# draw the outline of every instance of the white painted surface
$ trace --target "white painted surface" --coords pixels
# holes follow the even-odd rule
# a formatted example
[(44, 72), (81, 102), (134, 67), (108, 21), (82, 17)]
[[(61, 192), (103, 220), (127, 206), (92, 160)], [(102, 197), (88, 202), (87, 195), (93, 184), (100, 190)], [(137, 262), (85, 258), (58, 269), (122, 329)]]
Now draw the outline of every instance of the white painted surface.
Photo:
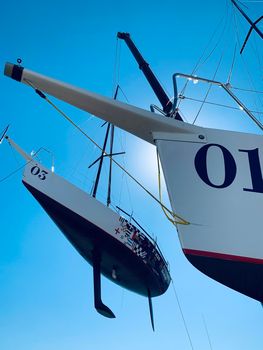
[[(36, 189), (79, 215), (102, 229), (112, 235), (116, 234), (114, 229), (120, 227), (119, 215), (85, 192), (51, 171), (43, 166), (42, 164), (32, 161), (25, 168), (23, 180)], [(40, 169), (40, 173), (34, 176), (31, 171), (36, 166)], [(45, 177), (45, 179), (41, 179), (41, 177)], [(42, 172), (46, 172), (46, 174)]]
[[(189, 226), (177, 225), (181, 244), (184, 249), (192, 249), (255, 258), (263, 258), (263, 193), (246, 192), (242, 189), (252, 187), (250, 170), (247, 152), (239, 152), (240, 149), (252, 150), (259, 147), (260, 163), (263, 164), (263, 136), (208, 129), (204, 129), (206, 138), (204, 143), (197, 142), (165, 140), (156, 140), (172, 207), (175, 212), (191, 223)], [(197, 152), (206, 144), (217, 144), (222, 145), (231, 152), (236, 164), (237, 170), (233, 183), (225, 188), (214, 188), (205, 183), (198, 174), (195, 167), (195, 159)], [(222, 153), (218, 147), (210, 147), (207, 156), (207, 163), (208, 175), (212, 183), (219, 185), (224, 182), (225, 168)]]

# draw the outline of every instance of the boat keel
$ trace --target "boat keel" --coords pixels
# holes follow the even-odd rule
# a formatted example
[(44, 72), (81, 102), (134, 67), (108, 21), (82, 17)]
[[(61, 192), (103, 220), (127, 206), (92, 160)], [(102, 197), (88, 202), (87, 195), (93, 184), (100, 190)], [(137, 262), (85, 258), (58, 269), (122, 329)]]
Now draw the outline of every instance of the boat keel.
[(150, 315), (151, 323), (153, 331), (155, 331), (154, 320), (153, 311), (152, 300), (151, 296), (150, 289), (148, 289), (148, 297), (149, 307)]
[(115, 316), (113, 312), (102, 302), (101, 297), (101, 256), (100, 252), (96, 249), (94, 249), (92, 254), (93, 262), (93, 272), (94, 292), (94, 305), (96, 310), (102, 315), (109, 318), (115, 318)]

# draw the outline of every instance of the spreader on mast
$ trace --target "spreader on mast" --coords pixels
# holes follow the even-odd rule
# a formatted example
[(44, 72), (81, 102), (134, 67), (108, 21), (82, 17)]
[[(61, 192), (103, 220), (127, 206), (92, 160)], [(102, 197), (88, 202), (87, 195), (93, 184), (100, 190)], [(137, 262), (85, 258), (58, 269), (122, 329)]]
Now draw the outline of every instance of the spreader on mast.
[(260, 16), (254, 23), (249, 17), (242, 9), (237, 3), (235, 0), (231, 0), (231, 1), (233, 4), (247, 21), (250, 25), (251, 26), (249, 31), (245, 39), (241, 49), (240, 52), (241, 53), (242, 53), (249, 38), (249, 37), (253, 30), (255, 30), (259, 36), (263, 39), (263, 35), (262, 31), (258, 28), (257, 24), (263, 19), (263, 16)]

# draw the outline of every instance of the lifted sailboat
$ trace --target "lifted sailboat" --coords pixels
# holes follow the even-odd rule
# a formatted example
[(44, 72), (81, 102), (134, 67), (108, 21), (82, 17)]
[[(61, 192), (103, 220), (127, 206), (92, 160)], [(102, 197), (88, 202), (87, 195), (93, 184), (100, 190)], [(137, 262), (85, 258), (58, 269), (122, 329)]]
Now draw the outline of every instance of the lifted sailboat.
[(148, 298), (152, 325), (154, 330), (153, 310), (151, 298), (163, 294), (167, 289), (171, 280), (167, 264), (158, 246), (151, 237), (134, 225), (131, 221), (126, 219), (87, 193), (45, 167), (24, 151), (10, 138), (6, 135), (7, 127), (0, 139), (6, 138), (13, 148), (17, 150), (27, 162), (24, 169), (23, 184), (39, 203), (75, 248), (93, 267), (94, 295), (94, 304), (97, 311), (104, 316), (111, 318), (115, 317), (114, 313), (101, 301), (101, 273), (116, 284)]
[[(158, 114), (105, 97), (48, 77), (14, 64), (6, 63), (5, 74), (11, 78), (49, 94), (97, 116), (127, 131), (156, 146), (160, 157), (172, 209), (187, 221), (189, 225), (176, 224), (183, 252), (191, 263), (205, 274), (227, 286), (263, 303), (263, 237), (262, 233), (263, 181), (262, 173), (263, 153), (263, 137), (259, 135), (201, 127), (184, 122), (178, 112), (176, 102), (177, 98), (176, 79), (179, 74), (174, 75), (175, 100), (173, 104), (160, 90), (147, 64), (139, 54), (126, 33), (118, 33), (119, 37), (127, 42), (147, 78), (151, 81), (161, 103), (163, 117)], [(233, 94), (227, 84), (220, 83), (232, 98)], [(234, 98), (238, 106), (247, 112), (242, 102)], [(262, 128), (262, 124), (251, 118)]]

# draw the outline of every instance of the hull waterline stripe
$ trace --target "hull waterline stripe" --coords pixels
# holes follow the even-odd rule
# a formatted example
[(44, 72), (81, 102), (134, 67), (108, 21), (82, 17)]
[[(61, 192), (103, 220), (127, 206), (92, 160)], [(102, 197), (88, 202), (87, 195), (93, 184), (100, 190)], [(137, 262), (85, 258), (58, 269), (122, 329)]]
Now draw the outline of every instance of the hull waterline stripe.
[(263, 264), (263, 259), (254, 258), (242, 256), (226, 254), (213, 252), (196, 250), (190, 249), (183, 249), (184, 254), (187, 255), (191, 255), (203, 257), (212, 258), (217, 259), (234, 261), (247, 263), (262, 264)]

